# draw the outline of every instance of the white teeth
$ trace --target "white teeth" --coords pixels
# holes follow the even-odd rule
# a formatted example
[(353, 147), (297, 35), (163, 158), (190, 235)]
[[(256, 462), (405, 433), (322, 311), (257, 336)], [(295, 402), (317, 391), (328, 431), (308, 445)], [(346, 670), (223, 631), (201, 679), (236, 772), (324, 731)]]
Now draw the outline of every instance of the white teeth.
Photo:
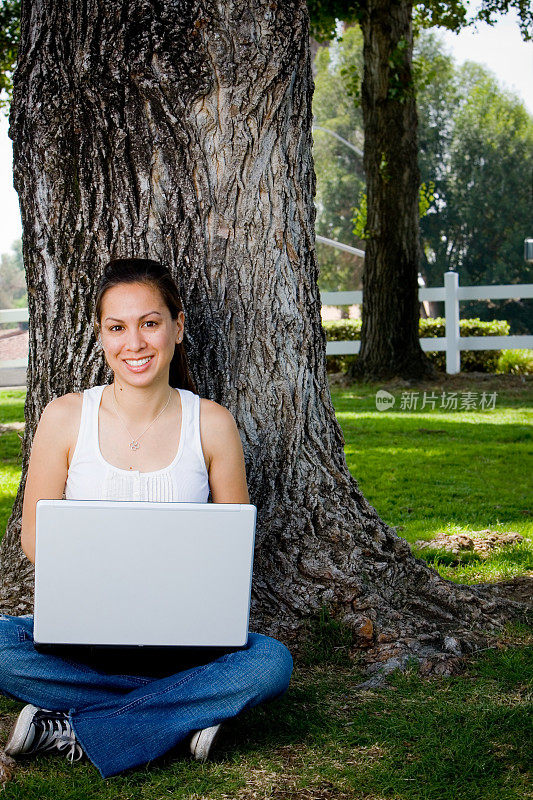
[(152, 357), (147, 357), (147, 358), (136, 360), (126, 360), (126, 364), (127, 363), (133, 366), (139, 366), (148, 362), (151, 358)]

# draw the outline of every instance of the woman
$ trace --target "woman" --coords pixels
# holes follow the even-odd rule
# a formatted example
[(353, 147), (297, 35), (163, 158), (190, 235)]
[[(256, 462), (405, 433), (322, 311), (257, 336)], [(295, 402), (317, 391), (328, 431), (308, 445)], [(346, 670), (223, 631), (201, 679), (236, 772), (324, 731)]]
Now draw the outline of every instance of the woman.
[[(214, 503), (249, 503), (242, 445), (234, 418), (227, 409), (208, 399), (200, 399), (188, 369), (183, 340), (185, 316), (176, 284), (167, 268), (146, 259), (118, 259), (107, 264), (98, 288), (94, 324), (99, 343), (114, 377), (112, 383), (55, 398), (44, 409), (34, 436), (24, 493), (21, 542), (25, 555), (34, 563), (36, 500), (43, 498), (97, 499), (206, 502), (210, 491)], [(160, 675), (133, 674), (38, 652), (33, 646), (33, 615), (0, 617), (0, 693), (27, 702), (12, 729), (5, 750), (10, 756), (28, 755), (45, 750), (65, 751), (72, 762), (85, 754), (105, 778), (158, 757), (192, 734), (190, 750), (197, 759), (205, 760), (222, 721), (286, 691), (292, 670), (292, 658), (286, 646), (271, 637), (249, 632), (247, 646), (208, 662)]]

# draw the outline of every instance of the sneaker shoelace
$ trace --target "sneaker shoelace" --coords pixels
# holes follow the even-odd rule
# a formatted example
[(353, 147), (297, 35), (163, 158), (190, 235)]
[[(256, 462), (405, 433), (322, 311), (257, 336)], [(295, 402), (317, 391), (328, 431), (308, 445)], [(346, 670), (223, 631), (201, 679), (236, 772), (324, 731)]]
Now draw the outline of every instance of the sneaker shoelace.
[(31, 748), (32, 752), (39, 750), (46, 751), (56, 749), (60, 752), (66, 754), (67, 758), (71, 763), (80, 760), (83, 756), (83, 751), (80, 745), (77, 741), (69, 721), (66, 715), (54, 717), (44, 715), (34, 720), (34, 724), (37, 734)]

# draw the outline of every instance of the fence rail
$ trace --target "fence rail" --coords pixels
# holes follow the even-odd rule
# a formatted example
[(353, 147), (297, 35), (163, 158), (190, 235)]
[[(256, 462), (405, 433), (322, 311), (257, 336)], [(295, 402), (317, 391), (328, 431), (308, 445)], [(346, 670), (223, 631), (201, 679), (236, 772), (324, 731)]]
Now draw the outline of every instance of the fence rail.
[[(522, 349), (533, 348), (533, 335), (493, 336), (477, 336), (461, 337), (459, 324), (460, 316), (459, 302), (465, 300), (486, 299), (533, 298), (533, 284), (492, 285), (459, 287), (459, 274), (451, 271), (444, 274), (444, 287), (420, 288), (417, 293), (420, 301), (445, 302), (445, 337), (423, 337), (419, 339), (422, 350), (430, 352), (435, 351), (446, 351), (446, 373), (455, 374), (460, 373), (460, 351), (466, 350)], [(363, 303), (363, 291), (349, 292), (321, 292), (321, 305), (350, 305)], [(343, 341), (327, 342), (326, 355), (359, 354), (361, 341)]]
[[(459, 325), (460, 315), (459, 303), (465, 300), (486, 299), (533, 298), (533, 284), (487, 285), (489, 286), (460, 287), (458, 272), (445, 272), (444, 277), (444, 287), (420, 288), (417, 293), (420, 301), (445, 302), (445, 336), (436, 338), (424, 337), (419, 339), (421, 347), (424, 351), (446, 351), (446, 372), (451, 375), (460, 372), (460, 354), (462, 350), (481, 350), (533, 348), (533, 335), (493, 336), (479, 336), (461, 337)], [(363, 304), (363, 291), (321, 292), (322, 305), (342, 305)], [(361, 341), (327, 341), (326, 355), (340, 355), (357, 354), (360, 349)], [(0, 309), (0, 323), (23, 321), (28, 321), (28, 308), (23, 309)], [(27, 366), (27, 358), (0, 361), (0, 368), (23, 367)], [(363, 251), (356, 251), (358, 256)]]

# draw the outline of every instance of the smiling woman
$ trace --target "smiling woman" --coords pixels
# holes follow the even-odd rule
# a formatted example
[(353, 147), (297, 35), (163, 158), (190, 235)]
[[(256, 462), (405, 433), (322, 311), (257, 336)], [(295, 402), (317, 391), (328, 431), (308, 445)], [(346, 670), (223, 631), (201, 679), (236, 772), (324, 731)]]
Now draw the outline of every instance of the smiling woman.
[[(236, 423), (229, 410), (206, 398), (200, 398), (190, 375), (182, 342), (185, 316), (176, 286), (168, 269), (153, 260), (125, 259), (110, 262), (105, 268), (98, 291), (94, 324), (106, 360), (113, 373), (113, 382), (56, 398), (44, 408), (33, 441), (24, 493), (21, 542), (27, 557), (34, 563), (36, 502), (40, 499), (90, 499), (207, 502), (209, 493), (215, 503), (249, 503), (243, 449)], [(33, 648), (33, 616), (5, 617), (0, 619), (0, 692), (27, 702), (14, 725), (5, 749), (9, 755), (29, 755), (41, 750), (58, 749), (76, 760), (86, 754), (104, 778), (153, 759), (189, 736), (191, 753), (200, 761), (206, 758), (222, 721), (249, 707), (286, 691), (292, 670), (291, 654), (281, 642), (259, 633), (249, 633), (247, 645), (206, 663), (206, 657), (177, 671), (175, 662), (168, 667), (168, 675), (154, 677), (144, 663), (137, 674), (132, 663), (86, 664), (42, 653)]]
[(50, 402), (43, 411), (33, 442), (23, 505), (22, 546), (29, 559), (34, 560), (35, 504), (39, 498), (61, 498), (64, 492), (67, 499), (134, 499), (141, 500), (206, 502), (210, 493), (214, 503), (249, 503), (243, 449), (236, 423), (230, 411), (217, 403), (199, 396), (189, 370), (183, 342), (185, 316), (176, 284), (167, 268), (154, 261), (142, 259), (115, 259), (105, 267), (98, 289), (95, 306), (94, 329), (106, 360), (113, 373), (113, 383), (93, 387), (80, 393), (69, 393)]

